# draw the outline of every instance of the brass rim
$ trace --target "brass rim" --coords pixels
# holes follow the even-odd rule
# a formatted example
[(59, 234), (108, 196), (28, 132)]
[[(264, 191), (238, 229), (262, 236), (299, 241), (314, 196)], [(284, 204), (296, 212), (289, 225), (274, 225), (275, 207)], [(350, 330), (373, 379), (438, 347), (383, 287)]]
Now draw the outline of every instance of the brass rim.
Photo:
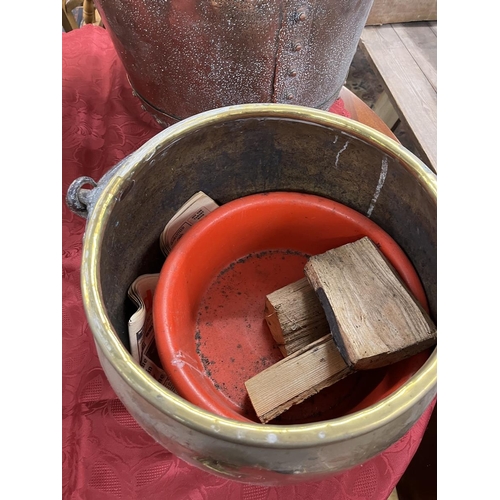
[(125, 179), (130, 176), (139, 162), (153, 155), (157, 148), (166, 146), (192, 131), (214, 124), (238, 119), (256, 117), (271, 117), (297, 120), (325, 126), (333, 126), (360, 139), (376, 145), (388, 155), (399, 159), (402, 165), (409, 170), (437, 204), (437, 176), (415, 156), (400, 144), (381, 133), (354, 120), (327, 112), (301, 106), (274, 104), (243, 104), (207, 111), (186, 119), (162, 131), (127, 158), (100, 195), (87, 222), (84, 240), (81, 274), (83, 302), (88, 322), (101, 353), (129, 387), (162, 413), (191, 428), (218, 439), (256, 446), (269, 446), (271, 434), (274, 448), (292, 448), (323, 445), (348, 440), (383, 426), (414, 406), (416, 402), (426, 399), (430, 402), (436, 391), (437, 377), (437, 347), (424, 365), (399, 389), (375, 405), (347, 416), (311, 424), (281, 426), (269, 424), (245, 423), (217, 416), (192, 404), (168, 390), (151, 377), (134, 361), (117, 336), (103, 306), (101, 295), (99, 268), (100, 252), (104, 228), (110, 213), (109, 209), (120, 190)]

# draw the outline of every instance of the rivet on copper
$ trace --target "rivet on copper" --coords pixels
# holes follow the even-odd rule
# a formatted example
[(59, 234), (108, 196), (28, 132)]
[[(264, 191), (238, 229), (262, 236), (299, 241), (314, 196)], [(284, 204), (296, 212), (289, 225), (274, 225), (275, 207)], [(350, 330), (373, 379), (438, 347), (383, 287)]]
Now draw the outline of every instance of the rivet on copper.
[(289, 76), (291, 77), (295, 77), (297, 75), (297, 71), (294, 69), (293, 69), (289, 71)]
[(287, 100), (291, 100), (295, 97), (291, 94), (289, 94), (286, 96)]
[(297, 20), (300, 21), (305, 21), (307, 18), (307, 9), (304, 7), (303, 7), (297, 10)]
[(300, 51), (302, 48), (302, 44), (300, 43), (296, 43), (294, 47), (295, 52), (296, 51)]

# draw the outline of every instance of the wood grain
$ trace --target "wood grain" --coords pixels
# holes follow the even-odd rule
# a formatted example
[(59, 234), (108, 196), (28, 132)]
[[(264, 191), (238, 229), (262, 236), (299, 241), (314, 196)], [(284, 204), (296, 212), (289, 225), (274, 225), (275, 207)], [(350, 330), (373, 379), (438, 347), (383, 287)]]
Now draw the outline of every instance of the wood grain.
[(262, 423), (266, 423), (281, 414), (293, 405), (297, 404), (350, 374), (351, 370), (340, 354), (333, 341), (330, 333), (269, 367), (245, 382), (246, 389), (256, 413)]
[(377, 25), (418, 21), (437, 20), (437, 0), (374, 0), (372, 7), (367, 20), (366, 25)]
[(265, 305), (265, 318), (274, 339), (284, 356), (287, 356), (305, 347), (309, 344), (330, 333), (329, 325), (322, 307), (315, 292), (310, 285), (306, 277), (279, 289), (266, 296)]
[(307, 278), (316, 292), (325, 311), (335, 343), (347, 364), (357, 370), (376, 368), (397, 362), (415, 354), (435, 344), (437, 333), (435, 325), (373, 242), (369, 238), (365, 237), (357, 241), (311, 257), (307, 263), (304, 270)]
[(424, 162), (433, 170), (437, 172), (437, 86), (435, 49), (437, 38), (434, 32), (427, 24), (412, 23), (405, 25), (365, 26), (360, 39), (360, 47), (366, 55), (374, 70), (378, 74), (387, 93), (401, 120), (424, 156)]
[(392, 25), (395, 31), (416, 63), (435, 91), (437, 92), (437, 37), (435, 33), (431, 28), (428, 23), (412, 23), (411, 25), (405, 24), (398, 24)]

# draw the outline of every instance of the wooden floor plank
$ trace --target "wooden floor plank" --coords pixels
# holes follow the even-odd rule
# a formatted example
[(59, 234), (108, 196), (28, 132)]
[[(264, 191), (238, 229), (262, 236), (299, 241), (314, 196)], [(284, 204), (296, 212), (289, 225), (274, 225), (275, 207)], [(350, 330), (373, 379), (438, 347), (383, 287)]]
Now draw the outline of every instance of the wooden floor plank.
[(433, 20), (437, 19), (437, 0), (374, 0), (367, 20), (366, 25), (379, 25), (403, 22), (420, 21)]
[(423, 74), (421, 69), (404, 44), (392, 25), (364, 27), (360, 41), (360, 47), (368, 58), (373, 68), (380, 78), (389, 96), (401, 119), (426, 157), (426, 162), (431, 169), (437, 171), (437, 95), (436, 91)]
[(412, 23), (410, 24), (395, 24), (393, 27), (403, 43), (434, 89), (437, 93), (437, 37), (431, 28), (425, 23)]

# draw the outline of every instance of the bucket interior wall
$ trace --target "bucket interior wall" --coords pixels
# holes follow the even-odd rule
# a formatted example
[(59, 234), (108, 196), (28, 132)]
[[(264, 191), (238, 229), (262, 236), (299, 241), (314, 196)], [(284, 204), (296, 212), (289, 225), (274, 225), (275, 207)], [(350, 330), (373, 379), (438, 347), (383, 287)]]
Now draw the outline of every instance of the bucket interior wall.
[(159, 236), (165, 225), (183, 203), (197, 191), (202, 190), (220, 204), (252, 193), (284, 190), (315, 194), (335, 200), (368, 216), (394, 238), (408, 256), (420, 277), (427, 295), (432, 318), (436, 321), (436, 204), (416, 175), (399, 160), (386, 154), (369, 143), (335, 128), (295, 120), (270, 118), (245, 118), (204, 126), (171, 142), (165, 141), (150, 158), (141, 160), (132, 177), (126, 180), (121, 198), (113, 204), (105, 225), (100, 264), (100, 278), (104, 303), (112, 323), (123, 343), (128, 347), (127, 322), (134, 309), (127, 297), (127, 290), (134, 279), (141, 274), (159, 272), (164, 259), (159, 246)]

